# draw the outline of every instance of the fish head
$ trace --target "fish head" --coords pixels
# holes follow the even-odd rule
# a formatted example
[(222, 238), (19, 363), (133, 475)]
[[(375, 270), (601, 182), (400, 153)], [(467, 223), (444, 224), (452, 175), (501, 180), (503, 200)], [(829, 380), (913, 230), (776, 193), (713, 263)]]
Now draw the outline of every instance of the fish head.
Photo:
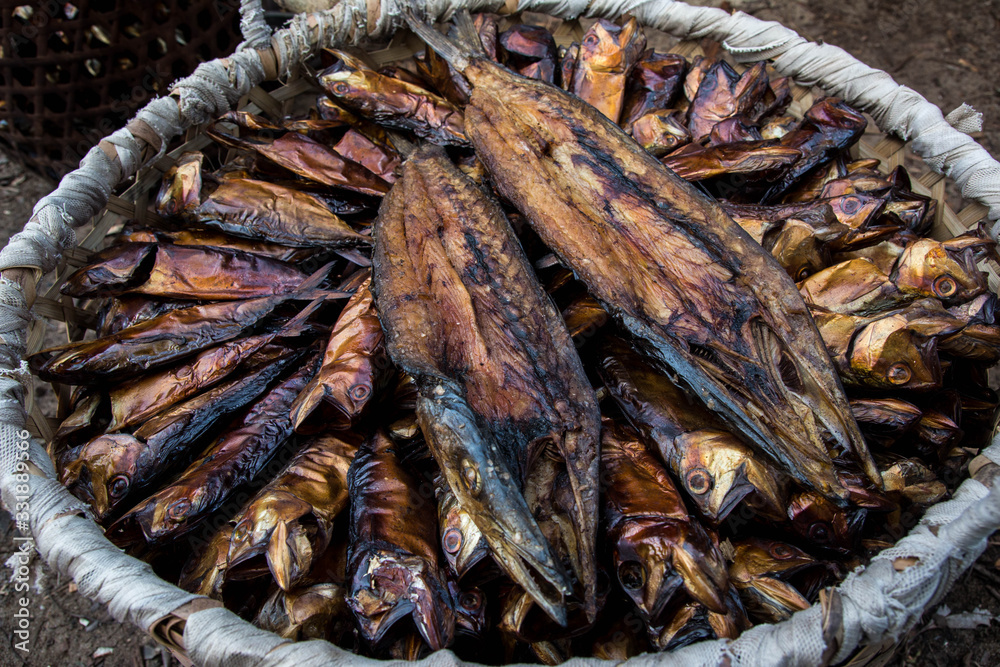
[(770, 577), (783, 578), (788, 577), (805, 568), (817, 565), (819, 561), (800, 549), (788, 543), (756, 537), (752, 537), (734, 543), (733, 561), (730, 567), (730, 576), (736, 582), (745, 583), (759, 577)]
[(102, 435), (83, 445), (75, 459), (64, 467), (62, 479), (65, 486), (72, 487), (78, 483), (85, 484), (85, 479), (89, 476), (89, 492), (92, 507), (98, 519), (103, 521), (131, 493), (134, 482), (138, 482), (137, 475), (148, 445), (131, 435), (122, 433)]
[(494, 439), (481, 430), (459, 387), (449, 380), (439, 379), (423, 387), (417, 401), (417, 411), (422, 431), (451, 489), (460, 504), (471, 517), (487, 542), (496, 562), (539, 603), (553, 619), (562, 624), (566, 622), (564, 598), (573, 592), (569, 578), (532, 515), (520, 490), (513, 465)]
[(194, 527), (194, 520), (202, 515), (203, 509), (218, 496), (211, 488), (202, 486), (174, 485), (166, 488), (147, 499), (109, 527), (108, 533), (118, 535), (125, 541), (133, 541), (137, 537), (136, 530), (140, 529), (148, 544), (154, 546), (173, 536), (183, 533)]
[(796, 443), (793, 460), (783, 461), (789, 473), (808, 483), (826, 496), (846, 501), (846, 493), (834, 475), (828, 452), (832, 449), (831, 440), (838, 442), (841, 447), (862, 439), (856, 424), (841, 393), (830, 387), (829, 359), (823, 349), (823, 359), (810, 347), (798, 345), (795, 340), (784, 340), (760, 317), (753, 317), (742, 331), (759, 364), (751, 367), (755, 379), (741, 383), (732, 375), (729, 384), (734, 394), (744, 394), (747, 407), (763, 412), (771, 432), (786, 443)]
[(483, 636), (487, 629), (487, 599), (483, 592), (477, 587), (461, 587), (454, 580), (448, 579), (448, 588), (452, 598), (456, 622), (456, 629), (458, 633), (479, 637)]
[(378, 644), (397, 621), (410, 615), (421, 635), (433, 651), (445, 648), (451, 643), (455, 629), (455, 616), (449, 603), (449, 597), (430, 564), (420, 557), (387, 549), (371, 548), (359, 552), (353, 557), (351, 569), (354, 573), (350, 585), (348, 604), (354, 613), (363, 635), (371, 644)]
[(162, 186), (157, 196), (155, 204), (156, 209), (161, 215), (170, 216), (179, 215), (198, 206), (200, 202), (202, 183), (202, 163), (204, 156), (200, 151), (184, 152), (179, 158), (177, 164), (170, 169), (164, 177)]
[(587, 32), (581, 42), (579, 61), (586, 61), (593, 71), (624, 73), (627, 65), (635, 62), (639, 53), (644, 49), (646, 40), (637, 20), (633, 17), (629, 17), (622, 27), (605, 19), (599, 19)]
[(861, 193), (854, 193), (831, 198), (828, 203), (838, 221), (853, 230), (863, 230), (880, 215), (885, 206), (885, 199)]
[(792, 219), (788, 219), (773, 239), (765, 239), (769, 243), (765, 246), (796, 283), (829, 266), (829, 251), (818, 237), (815, 229), (806, 223)]
[(960, 251), (951, 250), (943, 243), (932, 239), (922, 238), (908, 245), (897, 261), (890, 278), (901, 291), (925, 297), (940, 298), (947, 306), (962, 303), (988, 291), (988, 286), (982, 273), (976, 265), (973, 249), (969, 246)]
[(650, 627), (651, 642), (654, 648), (659, 651), (675, 650), (696, 642), (713, 639), (714, 633), (708, 621), (708, 610), (698, 602), (688, 600), (682, 604), (674, 606), (664, 611), (663, 616), (656, 625)]
[(342, 103), (348, 107), (354, 109), (365, 107), (373, 92), (378, 88), (380, 80), (385, 78), (373, 71), (352, 66), (345, 63), (336, 65), (326, 70), (318, 77), (322, 86), (335, 102)]
[(622, 589), (632, 600), (647, 619), (655, 619), (675, 596), (682, 590), (695, 599), (714, 609), (724, 610), (723, 595), (729, 580), (724, 559), (705, 532), (693, 524), (667, 519), (656, 518), (631, 520), (621, 523), (612, 536), (612, 552), (618, 581)]
[(851, 372), (864, 384), (880, 388), (893, 389), (926, 390), (941, 387), (942, 369), (937, 350), (937, 340), (919, 335), (908, 327), (906, 319), (901, 315), (891, 315), (877, 320), (864, 327), (854, 338), (850, 359)]
[(451, 570), (459, 579), (489, 553), (489, 548), (475, 522), (468, 512), (463, 509), (450, 489), (446, 488), (439, 498), (439, 514), (440, 536), (442, 551)]
[(678, 454), (677, 474), (682, 486), (701, 513), (716, 524), (721, 523), (744, 498), (755, 491), (747, 470), (758, 465), (748, 447), (726, 431), (703, 429), (682, 434), (675, 441)]
[(221, 594), (227, 568), (228, 548), (233, 530), (233, 526), (225, 523), (219, 530), (201, 553), (189, 560), (182, 569), (178, 585), (185, 590), (210, 597), (218, 598)]
[(927, 505), (937, 502), (947, 493), (947, 488), (928, 467), (918, 460), (902, 458), (892, 461), (883, 467), (882, 473), (887, 492), (891, 497), (901, 498), (913, 503), (921, 505)]
[(312, 505), (288, 492), (273, 491), (264, 496), (254, 499), (234, 520), (234, 528), (228, 552), (228, 564), (231, 569), (258, 556), (266, 555), (269, 566), (279, 586), (284, 590), (290, 589), (295, 580), (301, 577), (311, 561), (314, 550), (316, 522), (308, 520), (313, 511)]
[(813, 491), (804, 491), (793, 495), (789, 502), (787, 512), (793, 530), (816, 546), (846, 552), (852, 551), (856, 545), (858, 533), (866, 515), (866, 510), (842, 508), (837, 506), (827, 499)]
[(634, 139), (645, 149), (656, 157), (661, 157), (681, 146), (691, 141), (691, 135), (687, 128), (679, 121), (677, 112), (672, 110), (653, 110), (641, 116), (632, 124), (631, 133)]

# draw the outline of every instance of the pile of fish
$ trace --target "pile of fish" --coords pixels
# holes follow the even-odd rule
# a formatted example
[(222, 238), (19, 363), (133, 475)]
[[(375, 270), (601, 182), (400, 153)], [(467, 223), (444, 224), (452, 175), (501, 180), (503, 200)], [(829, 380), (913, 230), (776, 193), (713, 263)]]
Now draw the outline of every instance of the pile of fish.
[(1000, 358), (997, 303), (976, 263), (995, 256), (995, 243), (979, 230), (948, 240), (929, 239), (937, 202), (913, 192), (905, 168), (882, 173), (876, 160), (853, 160), (848, 152), (867, 126), (864, 116), (834, 98), (820, 99), (799, 118), (787, 115), (792, 87), (761, 62), (740, 73), (718, 56), (686, 57), (650, 50), (635, 19), (595, 22), (580, 42), (561, 49), (545, 28), (463, 13), (446, 34), (410, 18), (429, 48), (416, 59), (376, 70), (361, 54), (327, 50), (318, 82), (325, 91), (307, 116), (272, 121), (246, 112), (227, 113), (207, 130), (217, 147), (183, 155), (166, 175), (146, 225), (129, 224), (63, 284), (63, 294), (100, 307), (97, 335), (38, 353), (29, 362), (41, 380), (76, 387), (51, 449), (65, 485), (87, 502), (113, 541), (150, 561), (158, 573), (288, 638), (324, 638), (365, 655), (411, 659), (448, 646), (468, 661), (558, 663), (576, 655), (621, 660), (706, 639), (735, 637), (754, 623), (780, 621), (816, 602), (819, 591), (896, 539), (952, 487), (963, 462), (987, 439), (999, 402), (985, 374)]

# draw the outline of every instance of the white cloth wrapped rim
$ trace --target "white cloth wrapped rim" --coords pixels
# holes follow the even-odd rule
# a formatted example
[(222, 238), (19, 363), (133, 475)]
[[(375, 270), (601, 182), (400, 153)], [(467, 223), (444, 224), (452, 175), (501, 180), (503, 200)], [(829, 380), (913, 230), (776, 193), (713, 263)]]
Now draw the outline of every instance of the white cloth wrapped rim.
[[(30, 527), (39, 553), (52, 568), (72, 578), (85, 596), (106, 605), (117, 620), (131, 622), (180, 649), (198, 666), (265, 667), (384, 663), (355, 655), (322, 641), (291, 642), (252, 626), (216, 603), (184, 591), (155, 577), (149, 566), (114, 547), (86, 513), (86, 506), (60, 485), (42, 444), (23, 433), (28, 376), (23, 362), (31, 311), (20, 284), (0, 277), (0, 487), (7, 508), (22, 500), (30, 509)], [(988, 536), (1000, 526), (1000, 492), (969, 478), (948, 501), (932, 506), (910, 534), (874, 558), (869, 566), (854, 572), (826, 599), (826, 610), (818, 604), (777, 625), (757, 625), (734, 641), (705, 641), (671, 653), (642, 655), (629, 661), (630, 667), (680, 665), (814, 665), (839, 663), (862, 649), (872, 658), (908, 631), (985, 549)], [(836, 46), (812, 44), (778, 23), (671, 0), (522, 0), (516, 9), (540, 12), (563, 18), (635, 16), (641, 23), (689, 40), (708, 37), (722, 42), (738, 60), (772, 59), (778, 70), (804, 83), (812, 83), (872, 114), (881, 129), (911, 140), (914, 151), (961, 186), (964, 196), (988, 206), (990, 220), (1000, 220), (1000, 164), (964, 132), (980, 129), (976, 113), (963, 105), (946, 120), (939, 109), (883, 72), (867, 67)], [(85, 223), (105, 206), (114, 188), (142, 168), (142, 144), (125, 128), (107, 138), (114, 150), (92, 149), (52, 194), (39, 201), (29, 222), (0, 252), (0, 270), (26, 268), (47, 273), (58, 265), (62, 252), (75, 245), (74, 227)], [(268, 31), (257, 0), (241, 1), (248, 41), (229, 58), (201, 64), (191, 76), (173, 84), (171, 97), (155, 100), (136, 115), (160, 137), (159, 152), (144, 162), (156, 161), (179, 133), (229, 110), (266, 76), (257, 47), (266, 42)], [(389, 35), (402, 24), (400, 13), (404, 6), (431, 20), (446, 20), (455, 10), (500, 11), (503, 0), (344, 0), (328, 12), (297, 16), (271, 40), (281, 75), (322, 47), (362, 43)], [(417, 664), (429, 667), (464, 664), (448, 651), (439, 651)], [(182, 641), (173, 643), (166, 621), (185, 621)], [(982, 453), (1000, 464), (1000, 436)], [(598, 659), (572, 659), (568, 666), (605, 664)], [(913, 564), (896, 571), (897, 558)]]

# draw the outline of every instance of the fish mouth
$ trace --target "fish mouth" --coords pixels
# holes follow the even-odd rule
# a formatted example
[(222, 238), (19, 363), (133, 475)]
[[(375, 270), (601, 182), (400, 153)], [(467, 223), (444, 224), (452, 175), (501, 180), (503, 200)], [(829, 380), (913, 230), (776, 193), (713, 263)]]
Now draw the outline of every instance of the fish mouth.
[(326, 544), (317, 544), (317, 523), (312, 515), (313, 507), (307, 502), (287, 493), (277, 493), (270, 496), (267, 502), (253, 506), (253, 512), (237, 517), (228, 551), (227, 562), (230, 570), (237, 571), (237, 567), (262, 555), (266, 556), (268, 567), (281, 589), (288, 591), (308, 569), (316, 553), (320, 553)]
[(757, 488), (748, 479), (745, 462), (737, 470), (726, 474), (721, 480), (717, 480), (717, 484), (713, 489), (708, 503), (709, 515), (714, 523), (719, 524), (723, 522), (741, 502), (754, 492)]
[(354, 613), (365, 636), (374, 646), (380, 643), (389, 629), (402, 618), (410, 616), (421, 635), (433, 651), (445, 648), (451, 643), (455, 628), (454, 615), (446, 602), (447, 594), (442, 588), (427, 561), (417, 556), (395, 553), (385, 550), (366, 550), (353, 579), (348, 604)]
[(614, 552), (619, 581), (623, 589), (633, 600), (647, 619), (657, 619), (679, 591), (683, 590), (695, 600), (713, 611), (724, 614), (727, 610), (724, 599), (728, 584), (728, 573), (723, 559), (703, 532), (690, 529), (682, 523), (668, 519), (651, 518), (629, 521), (616, 531), (617, 535), (613, 536)]
[(486, 540), (497, 564), (517, 583), (560, 625), (566, 625), (565, 597), (572, 594), (571, 582), (531, 513), (514, 475), (497, 443), (480, 429), (470, 408), (453, 382), (443, 379), (428, 387), (422, 387), (417, 402), (417, 415), (428, 445), (442, 469), (448, 485), (463, 508), (468, 512)]

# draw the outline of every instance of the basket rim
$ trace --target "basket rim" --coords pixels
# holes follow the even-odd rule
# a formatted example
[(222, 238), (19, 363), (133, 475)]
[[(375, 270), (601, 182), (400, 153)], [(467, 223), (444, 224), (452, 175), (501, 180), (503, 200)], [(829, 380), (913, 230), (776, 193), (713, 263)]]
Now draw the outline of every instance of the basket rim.
[[(11, 438), (2, 441), (0, 476), (5, 502), (22, 495), (14, 485), (30, 477), (31, 531), (37, 547), (50, 566), (73, 577), (87, 596), (109, 605), (118, 621), (127, 618), (180, 655), (214, 664), (229, 663), (231, 654), (273, 665), (320, 658), (377, 664), (321, 641), (292, 643), (253, 626), (204, 597), (191, 595), (154, 577), (148, 565), (121, 554), (86, 515), (85, 507), (55, 480), (52, 465), (36, 440), (29, 441), (26, 472), (16, 469), (10, 460)], [(192, 76), (176, 85), (172, 96), (154, 101), (123, 130), (102, 141), (81, 164), (81, 169), (64, 178), (55, 194), (40, 201), (20, 240), (17, 234), (0, 254), (0, 303), (14, 303), (14, 314), (28, 313), (39, 277), (56, 266), (58, 255), (75, 243), (67, 223), (82, 224), (112, 201), (110, 184), (71, 211), (66, 204), (66, 195), (81, 199), (75, 188), (95, 163), (113, 168), (118, 183), (163, 157), (170, 132), (194, 124), (250, 92), (263, 77), (273, 78), (310, 54), (322, 37), (328, 43), (359, 42), (369, 35), (352, 22), (363, 5), (375, 36), (393, 27), (393, 16), (362, 0), (347, 0), (330, 11), (293, 18), (292, 27), (276, 34), (270, 47), (255, 51), (243, 47), (233, 56), (200, 66)], [(851, 593), (864, 580), (899, 592), (900, 577), (937, 577), (935, 594), (921, 599), (921, 610), (940, 596), (985, 546), (985, 537), (1000, 525), (1000, 491), (967, 479), (952, 500), (934, 506), (914, 532), (888, 551), (936, 539), (934, 551), (896, 574), (890, 555), (879, 554), (865, 573), (851, 575), (846, 583), (826, 594), (820, 603), (777, 626), (757, 626), (734, 641), (705, 641), (678, 652), (657, 656), (660, 663), (689, 659), (704, 664), (735, 663), (763, 642), (786, 651), (794, 649), (775, 640), (798, 629), (823, 639), (821, 655), (796, 655), (797, 664), (826, 664), (849, 657), (868, 638), (873, 658), (920, 614), (899, 614), (880, 636), (865, 637)], [(20, 324), (5, 333), (0, 388), (20, 403), (24, 396), (23, 355), (26, 327)], [(233, 87), (215, 109), (197, 105), (187, 81), (206, 74), (203, 68), (222, 70)], [(113, 566), (127, 569), (136, 578), (128, 580), (158, 597), (141, 610), (121, 584), (103, 580)], [(564, 3), (526, 1), (519, 9), (558, 15), (557, 9), (572, 15), (575, 8)], [(692, 11), (726, 13), (669, 1), (631, 4), (641, 13), (683, 6)], [(41, 229), (51, 246), (36, 249), (34, 257), (10, 249), (37, 235)], [(452, 0), (473, 10), (510, 9), (496, 0)], [(23, 428), (23, 414), (0, 421), (0, 435)], [(775, 48), (773, 40), (757, 47), (735, 46), (753, 59), (763, 59), (760, 48)], [(713, 37), (713, 30), (692, 23), (688, 37)], [(149, 112), (155, 104), (157, 114), (177, 106), (170, 126)], [(997, 467), (987, 462), (972, 474), (988, 481)], [(1000, 443), (983, 451), (988, 460), (1000, 463)], [(83, 537), (84, 544), (58, 538), (70, 532)], [(450, 14), (454, 6), (435, 7), (436, 14)], [(606, 13), (622, 14), (617, 7), (600, 7)], [(434, 654), (422, 664), (435, 664), (441, 654)], [(731, 45), (715, 36), (732, 53)]]

